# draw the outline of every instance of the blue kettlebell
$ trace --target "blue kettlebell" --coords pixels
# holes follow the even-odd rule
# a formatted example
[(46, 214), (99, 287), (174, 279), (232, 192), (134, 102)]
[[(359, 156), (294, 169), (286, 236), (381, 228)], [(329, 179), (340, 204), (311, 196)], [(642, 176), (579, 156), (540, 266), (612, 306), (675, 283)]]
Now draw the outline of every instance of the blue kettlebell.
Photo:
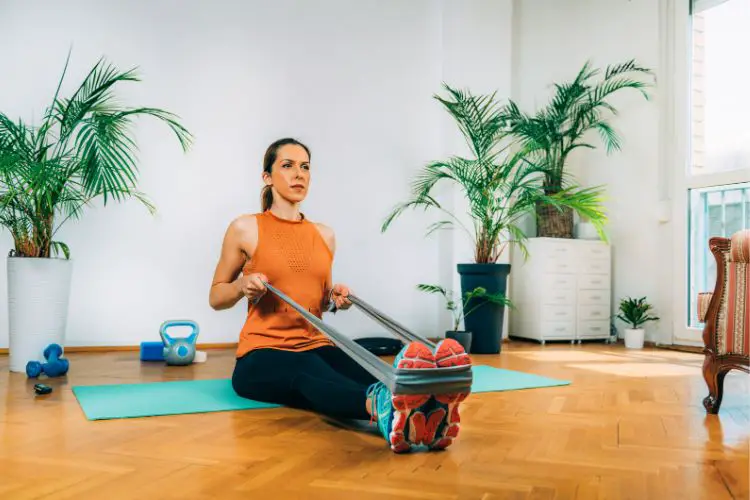
[[(160, 335), (164, 344), (163, 351), (163, 355), (167, 365), (184, 366), (192, 363), (196, 353), (196, 342), (199, 332), (199, 328), (197, 323), (191, 320), (169, 320), (162, 323), (160, 330)], [(168, 328), (178, 326), (188, 326), (192, 327), (192, 332), (188, 337), (182, 338), (172, 338), (165, 332)]]

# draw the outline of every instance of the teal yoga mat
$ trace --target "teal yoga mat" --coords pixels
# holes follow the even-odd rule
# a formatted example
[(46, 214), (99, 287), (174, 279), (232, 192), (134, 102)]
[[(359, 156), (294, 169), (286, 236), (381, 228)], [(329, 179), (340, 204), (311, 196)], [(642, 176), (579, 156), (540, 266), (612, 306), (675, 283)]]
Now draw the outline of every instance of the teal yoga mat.
[[(203, 380), (83, 386), (75, 386), (72, 390), (88, 420), (99, 420), (224, 411), (274, 408), (280, 405), (257, 402), (237, 396), (232, 387), (230, 379), (211, 379)], [(479, 365), (473, 367), (474, 380), (472, 386), (472, 393), (507, 391), (568, 385), (569, 381), (554, 379), (527, 373)]]
[(571, 381), (550, 378), (529, 373), (497, 368), (484, 365), (477, 365), (472, 368), (473, 374), (472, 393), (496, 392), (570, 385)]
[(224, 411), (257, 409), (279, 407), (277, 405), (253, 401), (236, 395), (229, 379), (202, 380), (84, 386), (75, 386), (72, 390), (85, 414), (89, 420), (98, 420)]

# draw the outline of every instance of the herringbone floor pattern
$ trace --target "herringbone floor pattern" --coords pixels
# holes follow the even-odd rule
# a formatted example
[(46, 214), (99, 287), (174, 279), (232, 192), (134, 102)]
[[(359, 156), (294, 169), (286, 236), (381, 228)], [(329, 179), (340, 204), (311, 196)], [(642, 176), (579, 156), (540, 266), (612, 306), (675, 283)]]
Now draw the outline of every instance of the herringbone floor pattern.
[(0, 499), (117, 499), (350, 498), (461, 499), (711, 499), (748, 499), (748, 450), (750, 431), (749, 377), (732, 372), (727, 376), (725, 401), (720, 416), (706, 416), (700, 402), (706, 393), (700, 371), (701, 355), (665, 350), (630, 351), (616, 345), (542, 346), (514, 341), (498, 356), (475, 356), (473, 362), (572, 380), (572, 386), (472, 395), (464, 405), (460, 440), (445, 452), (394, 456), (376, 434), (335, 424), (308, 413), (287, 409), (276, 409), (92, 422), (85, 419), (70, 388), (74, 384), (135, 382), (177, 379), (229, 377), (232, 370), (232, 351), (209, 351), (208, 363), (181, 368), (139, 363), (136, 352), (70, 354), (71, 370), (66, 378), (48, 381), (56, 390), (49, 396), (37, 397), (25, 375), (7, 373), (7, 356), (0, 356)]

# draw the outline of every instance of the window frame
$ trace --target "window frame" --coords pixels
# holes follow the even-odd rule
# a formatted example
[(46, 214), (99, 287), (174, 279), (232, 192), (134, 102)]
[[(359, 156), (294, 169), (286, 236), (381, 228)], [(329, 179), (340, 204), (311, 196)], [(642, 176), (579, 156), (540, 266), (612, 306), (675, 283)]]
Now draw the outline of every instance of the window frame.
[(665, 77), (662, 110), (666, 119), (663, 132), (670, 140), (662, 141), (662, 157), (670, 170), (672, 201), (673, 244), (674, 266), (673, 271), (672, 344), (702, 346), (702, 328), (690, 326), (689, 312), (690, 308), (690, 241), (692, 237), (690, 230), (690, 190), (750, 182), (750, 169), (711, 173), (693, 174), (691, 167), (691, 107), (692, 19), (692, 15), (732, 0), (692, 0), (692, 2), (675, 0), (662, 0), (662, 10), (661, 59)]

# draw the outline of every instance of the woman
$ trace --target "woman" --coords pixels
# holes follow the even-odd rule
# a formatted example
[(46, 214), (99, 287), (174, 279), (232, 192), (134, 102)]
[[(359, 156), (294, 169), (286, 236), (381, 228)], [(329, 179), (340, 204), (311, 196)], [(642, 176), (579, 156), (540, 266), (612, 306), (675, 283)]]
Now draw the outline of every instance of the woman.
[[(467, 395), (442, 396), (437, 400), (429, 395), (392, 395), (389, 390), (287, 304), (266, 289), (264, 283), (272, 284), (318, 317), (325, 311), (345, 310), (351, 306), (347, 285), (332, 283), (332, 266), (336, 245), (334, 231), (324, 224), (311, 222), (301, 213), (299, 205), (306, 197), (310, 183), (310, 153), (307, 147), (294, 139), (286, 138), (275, 142), (267, 149), (263, 164), (262, 210), (259, 214), (241, 216), (231, 222), (226, 232), (210, 292), (209, 303), (216, 311), (231, 308), (245, 296), (248, 300), (247, 318), (240, 333), (232, 382), (234, 390), (242, 397), (310, 410), (336, 418), (375, 420), (381, 433), (395, 452), (409, 451), (411, 444), (425, 444), (438, 450), (450, 446), (458, 431), (458, 405)], [(426, 368), (470, 363), (469, 357), (454, 340), (438, 345), (434, 353), (423, 343), (412, 343), (404, 347), (394, 362), (395, 367)]]

